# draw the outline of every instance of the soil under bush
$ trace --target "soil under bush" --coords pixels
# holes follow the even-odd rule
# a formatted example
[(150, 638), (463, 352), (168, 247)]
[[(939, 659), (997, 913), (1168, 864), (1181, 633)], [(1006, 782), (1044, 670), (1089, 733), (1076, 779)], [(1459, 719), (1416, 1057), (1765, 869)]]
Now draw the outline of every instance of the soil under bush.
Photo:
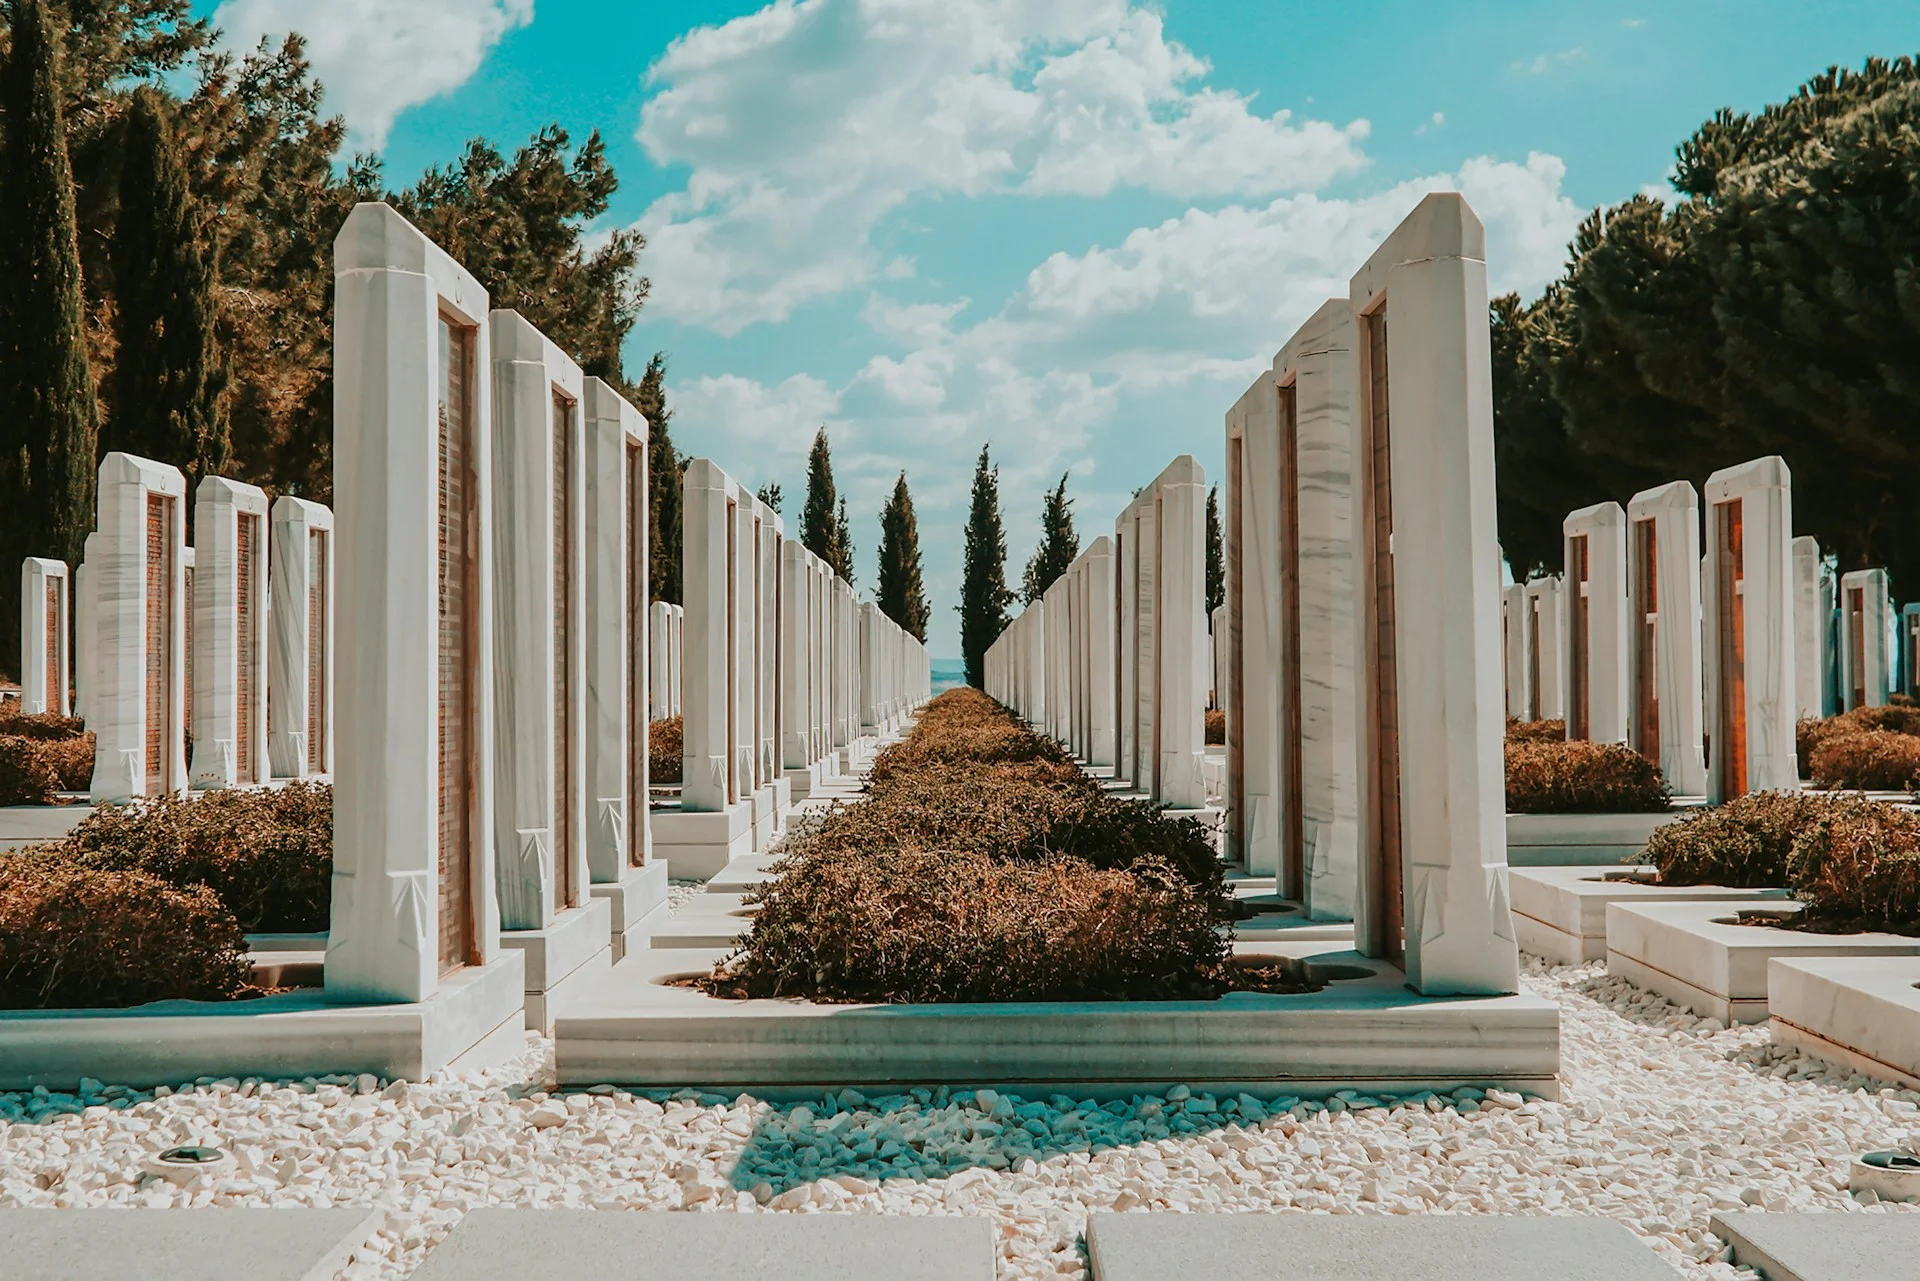
[(1506, 804), (1508, 812), (1538, 814), (1658, 812), (1669, 808), (1671, 793), (1656, 764), (1623, 745), (1511, 735), (1505, 747)]
[(0, 1009), (120, 1008), (166, 999), (228, 1000), (255, 994), (241, 928), (212, 891), (203, 885), (182, 889), (144, 872), (100, 870), (33, 854), (0, 856)]
[(650, 722), (648, 729), (648, 784), (677, 784), (683, 781), (683, 719), (680, 715)]
[(753, 896), (760, 906), (745, 946), (695, 985), (719, 997), (798, 997), (819, 1002), (976, 1002), (1209, 998), (1231, 989), (1309, 990), (1277, 974), (1234, 967), (1222, 925), (1234, 915), (1222, 868), (1202, 825), (1141, 802), (1118, 801), (1068, 761), (1059, 745), (1029, 730), (978, 690), (950, 690), (927, 705), (907, 739), (880, 754), (863, 799), (797, 820), (790, 830), (780, 876)]

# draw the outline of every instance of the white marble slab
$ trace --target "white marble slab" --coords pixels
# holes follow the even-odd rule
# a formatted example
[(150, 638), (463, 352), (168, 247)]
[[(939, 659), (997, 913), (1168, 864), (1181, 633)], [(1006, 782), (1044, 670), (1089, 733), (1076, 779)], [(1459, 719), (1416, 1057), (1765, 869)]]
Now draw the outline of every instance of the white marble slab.
[[(268, 622), (270, 595), (268, 565), (268, 502), (259, 487), (211, 476), (202, 479), (195, 492), (194, 625), (192, 650), (193, 754), (189, 777), (194, 789), (212, 789), (263, 784), (271, 777), (268, 743)], [(246, 526), (246, 565), (241, 564), (242, 523)]]
[(1838, 602), (1840, 625), (1839, 667), (1841, 695), (1844, 709), (1885, 706), (1895, 688), (1896, 669), (1890, 642), (1898, 634), (1887, 572), (1881, 567), (1848, 572), (1840, 577)]
[(268, 749), (273, 775), (284, 778), (329, 777), (334, 770), (333, 697), (335, 674), (335, 534), (331, 509), (294, 496), (281, 496), (271, 506), (271, 598), (268, 697)]
[(1562, 597), (1563, 579), (1559, 574), (1532, 579), (1525, 586), (1528, 611), (1528, 647), (1531, 654), (1529, 704), (1535, 720), (1562, 719), (1565, 714), (1563, 683), (1566, 669)]
[(99, 685), (96, 665), (98, 621), (95, 596), (100, 534), (88, 533), (83, 543), (83, 560), (72, 572), (74, 627), (71, 674), (73, 689), (73, 714), (84, 719), (88, 716), (89, 700)]
[[(1702, 581), (1705, 640), (1703, 650), (1706, 731), (1709, 736), (1708, 799), (1716, 804), (1751, 791), (1797, 788), (1798, 782), (1796, 749), (1790, 473), (1784, 460), (1771, 456), (1713, 473), (1705, 488), (1707, 543)], [(1744, 774), (1735, 767), (1740, 752), (1729, 748), (1736, 721), (1721, 704), (1721, 651), (1732, 652), (1737, 638), (1745, 689), (1743, 728)], [(1741, 512), (1742, 552), (1737, 572), (1723, 567), (1719, 552), (1734, 506)], [(1743, 628), (1736, 639), (1721, 600), (1721, 575), (1731, 572), (1737, 589)]]
[[(1619, 503), (1607, 502), (1572, 511), (1563, 521), (1565, 578), (1562, 594), (1565, 669), (1560, 683), (1565, 703), (1568, 738), (1605, 743), (1626, 743), (1628, 736), (1627, 517)], [(1585, 576), (1575, 579), (1583, 555)], [(1583, 691), (1584, 701), (1574, 700)]]
[(648, 524), (648, 425), (641, 413), (604, 381), (590, 376), (583, 378), (584, 490), (584, 709), (586, 824), (583, 849), (590, 884), (618, 884), (648, 861), (650, 843), (647, 714), (652, 656), (651, 613), (642, 609), (649, 583), (650, 530)]
[(1718, 886), (1670, 886), (1653, 882), (1653, 867), (1556, 866), (1524, 867), (1515, 865), (1510, 874), (1512, 908), (1520, 948), (1559, 964), (1576, 964), (1605, 959), (1607, 952), (1606, 909), (1609, 903), (1688, 902), (1761, 902), (1786, 900), (1788, 893), (1784, 888), (1741, 889)]
[(52, 713), (65, 716), (70, 713), (71, 663), (70, 659), (69, 574), (65, 561), (29, 556), (23, 563), (21, 575), (21, 711), (27, 715)]
[(1837, 696), (1838, 687), (1836, 634), (1837, 581), (1815, 538), (1801, 535), (1791, 541), (1794, 577), (1794, 627), (1796, 719), (1819, 718), (1836, 714), (1840, 709)]
[[(1628, 743), (1657, 764), (1675, 794), (1704, 795), (1707, 786), (1703, 728), (1699, 522), (1699, 501), (1691, 483), (1675, 482), (1636, 493), (1627, 509), (1629, 525), (1628, 627), (1651, 630), (1652, 670), (1643, 669), (1643, 645), (1629, 640)], [(1637, 712), (1649, 683), (1657, 724), (1641, 724)]]
[(1908, 1089), (1920, 1089), (1920, 956), (1775, 957), (1767, 965), (1767, 996), (1771, 1038), (1776, 1045), (1793, 1045), (1814, 1056)]

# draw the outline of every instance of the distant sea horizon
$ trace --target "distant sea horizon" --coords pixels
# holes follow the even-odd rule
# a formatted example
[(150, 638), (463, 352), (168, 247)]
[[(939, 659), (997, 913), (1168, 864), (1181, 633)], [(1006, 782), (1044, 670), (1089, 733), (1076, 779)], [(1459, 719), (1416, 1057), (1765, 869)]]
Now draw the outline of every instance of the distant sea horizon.
[(929, 663), (931, 678), (931, 690), (934, 695), (965, 684), (965, 666), (963, 658), (930, 658)]

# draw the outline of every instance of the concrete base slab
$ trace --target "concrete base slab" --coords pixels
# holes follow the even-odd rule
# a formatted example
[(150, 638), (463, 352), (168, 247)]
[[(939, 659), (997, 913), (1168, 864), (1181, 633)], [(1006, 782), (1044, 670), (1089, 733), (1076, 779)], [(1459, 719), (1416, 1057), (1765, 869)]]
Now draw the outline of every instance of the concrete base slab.
[(1654, 875), (1653, 867), (1640, 865), (1616, 869), (1585, 865), (1570, 866), (1513, 868), (1509, 874), (1510, 899), (1517, 940), (1522, 950), (1560, 964), (1578, 964), (1606, 957), (1606, 905), (1613, 902), (1754, 902), (1787, 899), (1787, 889), (1738, 889), (1716, 886), (1671, 886), (1643, 883), (1626, 877)]
[(385, 1212), (363, 1208), (342, 1209), (205, 1207), (192, 1209), (104, 1208), (0, 1209), (0, 1244), (9, 1281), (100, 1281), (104, 1278), (139, 1278), (143, 1281), (331, 1281), (381, 1224)]
[(1513, 867), (1619, 864), (1637, 861), (1656, 829), (1698, 811), (1699, 805), (1680, 802), (1667, 811), (1642, 814), (1507, 814), (1508, 864)]
[(804, 767), (786, 767), (784, 774), (790, 788), (791, 799), (796, 803), (805, 799), (838, 777), (837, 759), (830, 754)]
[(526, 1049), (524, 959), (518, 951), (503, 951), (486, 965), (455, 971), (428, 1001), (379, 1005), (351, 1002), (312, 988), (240, 1002), (167, 1001), (120, 1010), (0, 1010), (0, 1089), (75, 1089), (83, 1076), (134, 1086), (173, 1085), (202, 1076), (254, 1076), (280, 1078), (368, 1072), (379, 1076), (421, 1080), (441, 1069), (472, 1070), (501, 1064)]
[(63, 839), (93, 810), (89, 804), (41, 805), (0, 806), (0, 853), (35, 844)]
[[(1607, 965), (1610, 971), (1699, 1013), (1729, 1022), (1754, 1023), (1768, 1018), (1767, 965), (1773, 957), (1868, 955), (1920, 956), (1920, 938), (1873, 933), (1834, 935), (1737, 924), (1735, 913), (1743, 906), (1736, 903), (1613, 903), (1606, 908)], [(1801, 906), (1790, 899), (1755, 907), (1790, 914)]]
[(501, 931), (501, 946), (523, 953), (525, 960), (526, 1027), (546, 1035), (551, 1029), (551, 1014), (563, 992), (570, 990), (577, 975), (588, 970), (603, 972), (610, 967), (610, 903), (605, 898), (590, 898), (584, 905), (557, 913), (553, 925), (537, 930)]
[(466, 1214), (412, 1276), (411, 1281), (643, 1281), (672, 1277), (673, 1281), (843, 1281), (993, 1281), (997, 1249), (991, 1222), (971, 1216), (850, 1214), (761, 1215), (482, 1208)]
[(1814, 1056), (1910, 1089), (1920, 1089), (1920, 985), (1920, 957), (1848, 956), (1774, 959), (1768, 964), (1768, 999), (1771, 1039), (1777, 1044), (1793, 1044)]
[(779, 834), (784, 830), (787, 816), (792, 807), (791, 782), (783, 776), (755, 790), (752, 799), (752, 847), (755, 852), (765, 852)]
[(670, 878), (704, 880), (722, 870), (732, 858), (753, 852), (753, 807), (751, 801), (739, 801), (718, 812), (695, 812), (672, 808), (658, 808), (651, 815), (654, 856), (667, 864)]
[(1733, 1263), (1757, 1270), (1766, 1281), (1881, 1281), (1914, 1275), (1920, 1268), (1920, 1215), (1834, 1212), (1780, 1213), (1746, 1211), (1713, 1213), (1710, 1220), (1711, 1231), (1733, 1247)]
[(630, 944), (640, 945), (641, 939), (632, 936), (639, 924), (668, 900), (669, 876), (666, 861), (656, 858), (642, 866), (625, 868), (621, 880), (590, 885), (592, 897), (607, 900), (610, 914), (609, 925), (612, 960), (616, 962), (624, 956)]
[(731, 861), (726, 867), (707, 882), (706, 893), (740, 895), (774, 878), (772, 868), (784, 856), (775, 854), (751, 854), (741, 856)]
[(732, 951), (743, 941), (750, 930), (755, 909), (746, 905), (740, 894), (699, 894), (683, 904), (680, 910), (659, 923), (648, 937), (648, 949), (684, 952), (688, 949)]
[(658, 937), (652, 950), (631, 955), (581, 994), (555, 1021), (556, 1056), (560, 1083), (798, 1092), (850, 1085), (887, 1092), (916, 1085), (999, 1085), (1110, 1096), (1183, 1084), (1259, 1092), (1326, 1093), (1349, 1086), (1394, 1092), (1487, 1083), (1558, 1098), (1559, 1019), (1556, 1005), (1531, 995), (1490, 998), (1425, 998), (1408, 991), (1398, 969), (1320, 944), (1238, 944), (1237, 955), (1290, 956), (1341, 980), (1297, 997), (1237, 992), (1213, 1001), (1067, 1002), (931, 1005), (817, 1005), (801, 1001), (717, 999), (669, 980), (705, 973), (727, 953), (725, 947), (661, 947)]
[(1541, 1216), (1230, 1213), (1226, 1214), (1147, 1213), (1091, 1214), (1086, 1236), (1093, 1281), (1166, 1281), (1170, 1278), (1203, 1277), (1211, 1281), (1518, 1281), (1677, 1281), (1679, 1274), (1620, 1222), (1598, 1217)]

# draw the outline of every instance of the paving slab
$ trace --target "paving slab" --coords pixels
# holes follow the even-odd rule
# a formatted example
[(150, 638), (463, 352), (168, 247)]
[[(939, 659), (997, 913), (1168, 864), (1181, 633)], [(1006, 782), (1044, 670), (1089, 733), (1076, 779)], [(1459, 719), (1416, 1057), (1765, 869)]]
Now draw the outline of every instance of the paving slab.
[(379, 1226), (384, 1212), (362, 1208), (340, 1209), (197, 1208), (193, 1209), (97, 1208), (75, 1209), (0, 1209), (0, 1273), (10, 1281), (102, 1281), (107, 1278), (146, 1281), (331, 1281)]
[(1266, 1213), (1193, 1214), (1189, 1213), (1097, 1213), (1090, 1216), (1087, 1238), (1093, 1281), (1168, 1281), (1204, 1277), (1208, 1281), (1677, 1281), (1679, 1274), (1622, 1224), (1606, 1218), (1565, 1216), (1421, 1215)]
[(0, 852), (64, 838), (93, 811), (88, 804), (0, 806)]
[(1757, 1270), (1766, 1281), (1883, 1281), (1920, 1275), (1920, 1214), (1824, 1212), (1792, 1213), (1745, 1211), (1712, 1214), (1710, 1229), (1734, 1248), (1734, 1263)]
[(486, 1208), (468, 1213), (427, 1257), (410, 1281), (735, 1281), (994, 1281), (996, 1256), (995, 1235), (988, 1219), (965, 1216), (896, 1216), (868, 1214), (754, 1215), (727, 1213)]

